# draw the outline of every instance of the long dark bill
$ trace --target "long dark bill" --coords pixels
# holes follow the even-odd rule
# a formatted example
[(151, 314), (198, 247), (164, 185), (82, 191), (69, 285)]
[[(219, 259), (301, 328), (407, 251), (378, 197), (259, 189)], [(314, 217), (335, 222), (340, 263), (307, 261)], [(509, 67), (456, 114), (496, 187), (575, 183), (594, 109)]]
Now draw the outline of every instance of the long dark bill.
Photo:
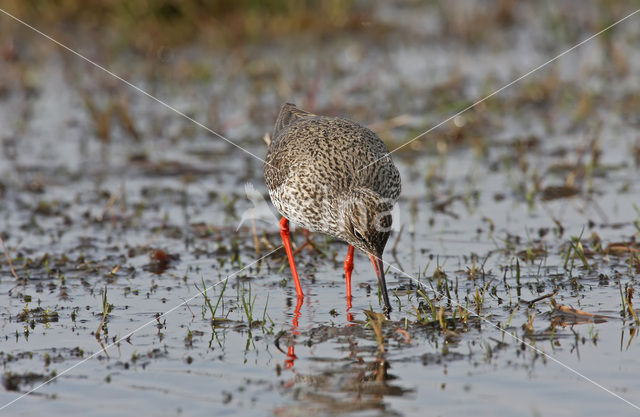
[(383, 300), (385, 304), (384, 313), (388, 315), (392, 311), (391, 306), (389, 300), (387, 288), (385, 279), (384, 274), (384, 266), (381, 257), (377, 257), (373, 255), (370, 255), (370, 258), (373, 265), (380, 285), (382, 289)]

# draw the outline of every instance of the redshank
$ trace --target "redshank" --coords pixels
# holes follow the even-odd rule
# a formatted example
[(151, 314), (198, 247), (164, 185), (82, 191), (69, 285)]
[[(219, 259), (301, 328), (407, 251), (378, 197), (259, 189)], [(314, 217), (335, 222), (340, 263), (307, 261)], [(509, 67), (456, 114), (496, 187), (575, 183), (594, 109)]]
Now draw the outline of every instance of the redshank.
[(294, 104), (286, 103), (281, 107), (268, 148), (264, 169), (264, 174), (271, 201), (283, 217), (280, 222), (280, 230), (299, 300), (304, 296), (296, 268), (290, 241), (289, 220), (310, 231), (323, 233), (346, 242), (349, 246), (344, 265), (348, 305), (351, 300), (351, 275), (353, 268), (354, 247), (363, 251), (370, 257), (379, 282), (385, 306), (384, 312), (388, 314), (391, 310), (385, 279), (382, 255), (391, 231), (392, 220), (391, 211), (401, 192), (401, 181), (399, 173), (388, 154), (388, 149), (375, 133), (363, 126), (348, 119), (316, 115), (297, 108)]

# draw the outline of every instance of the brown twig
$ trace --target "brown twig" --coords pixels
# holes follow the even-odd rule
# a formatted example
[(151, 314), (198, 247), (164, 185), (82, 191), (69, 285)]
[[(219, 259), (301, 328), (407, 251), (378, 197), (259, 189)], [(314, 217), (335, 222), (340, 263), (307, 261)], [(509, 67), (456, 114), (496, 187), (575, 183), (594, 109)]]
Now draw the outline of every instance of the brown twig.
[(97, 330), (96, 329), (95, 335), (96, 339), (100, 340), (101, 332), (105, 323), (106, 318), (108, 313), (107, 292), (107, 287), (105, 284), (102, 300), (103, 307), (103, 311), (102, 318)]
[(399, 333), (405, 337), (405, 341), (410, 344), (411, 342), (411, 338), (408, 332), (405, 330), (401, 328), (397, 328), (395, 332)]
[(558, 292), (558, 291), (557, 287), (552, 293), (549, 293), (542, 296), (536, 298), (528, 302), (524, 300), (523, 301), (527, 303), (529, 307), (531, 307), (536, 303), (547, 298), (555, 296)]
[(106, 205), (101, 214), (98, 218), (98, 222), (104, 220), (105, 216), (109, 213), (111, 209), (117, 200), (119, 196), (118, 193), (113, 193), (110, 197)]
[(16, 278), (14, 279), (19, 280), (19, 278), (13, 266), (12, 261), (10, 257), (7, 249), (1, 236), (0, 237), (0, 242), (2, 246), (5, 256), (8, 261), (12, 275)]
[(294, 256), (303, 251), (306, 247), (310, 247), (310, 251), (311, 250), (315, 249), (321, 256), (325, 257), (327, 256), (325, 252), (320, 249), (309, 236), (307, 232), (305, 237), (305, 241), (300, 247), (296, 248), (293, 252)]
[(366, 310), (364, 312), (368, 319), (368, 324), (370, 325), (376, 336), (380, 351), (383, 355), (385, 352), (384, 341), (384, 337), (382, 332), (382, 328), (383, 322), (386, 319), (384, 315), (380, 313), (376, 313), (372, 311)]

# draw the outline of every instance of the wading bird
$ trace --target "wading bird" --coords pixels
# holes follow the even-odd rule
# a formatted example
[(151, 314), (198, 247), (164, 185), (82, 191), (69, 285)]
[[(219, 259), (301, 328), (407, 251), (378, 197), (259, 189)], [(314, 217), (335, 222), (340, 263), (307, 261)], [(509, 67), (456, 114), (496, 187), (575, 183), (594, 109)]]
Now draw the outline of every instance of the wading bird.
[(280, 222), (280, 230), (299, 300), (303, 299), (303, 293), (297, 273), (290, 241), (289, 220), (310, 231), (325, 233), (348, 243), (348, 250), (344, 265), (347, 293), (347, 300), (350, 306), (354, 247), (368, 254), (373, 264), (380, 286), (385, 306), (385, 313), (389, 313), (391, 309), (384, 274), (382, 255), (390, 234), (392, 221), (391, 211), (401, 192), (401, 181), (399, 173), (392, 161), (385, 145), (374, 132), (351, 120), (317, 115), (298, 109), (294, 104), (286, 103), (281, 108), (268, 147), (264, 170), (265, 180), (272, 203), (283, 217)]

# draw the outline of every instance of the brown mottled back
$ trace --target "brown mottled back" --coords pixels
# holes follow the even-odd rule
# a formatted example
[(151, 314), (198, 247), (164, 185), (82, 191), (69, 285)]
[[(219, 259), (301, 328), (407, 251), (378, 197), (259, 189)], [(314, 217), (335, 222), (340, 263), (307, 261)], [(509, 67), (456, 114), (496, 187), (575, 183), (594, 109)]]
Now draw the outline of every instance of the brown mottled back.
[(295, 105), (287, 103), (282, 106), (276, 122), (271, 142), (268, 148), (264, 170), (265, 179), (273, 204), (284, 217), (310, 230), (325, 233), (346, 241), (363, 250), (371, 252), (374, 246), (381, 246), (375, 250), (383, 250), (388, 233), (376, 239), (385, 241), (369, 245), (354, 239), (350, 220), (352, 204), (356, 199), (369, 209), (371, 217), (384, 208), (392, 206), (398, 198), (401, 190), (400, 175), (389, 156), (387, 148), (374, 132), (351, 120), (317, 115), (298, 109)]

